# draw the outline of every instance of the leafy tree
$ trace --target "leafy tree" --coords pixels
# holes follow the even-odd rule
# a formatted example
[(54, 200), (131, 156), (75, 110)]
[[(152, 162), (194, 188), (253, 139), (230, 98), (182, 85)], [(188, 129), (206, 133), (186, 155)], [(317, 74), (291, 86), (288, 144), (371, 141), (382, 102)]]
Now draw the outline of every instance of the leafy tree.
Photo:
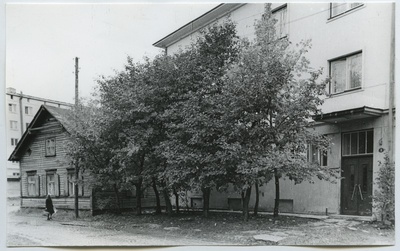
[(214, 103), (213, 97), (219, 93), (223, 83), (221, 79), (227, 66), (234, 61), (239, 49), (235, 26), (230, 20), (220, 24), (215, 24), (202, 31), (196, 42), (188, 49), (175, 55), (171, 59), (176, 69), (177, 74), (175, 79), (177, 86), (176, 92), (172, 95), (176, 98), (166, 113), (169, 119), (168, 128), (168, 140), (162, 143), (163, 153), (168, 162), (167, 174), (176, 189), (194, 189), (203, 191), (204, 215), (208, 216), (210, 192), (212, 188), (217, 186), (221, 183), (225, 183), (225, 171), (222, 167), (218, 152), (221, 148), (218, 141), (219, 135), (225, 129), (219, 118), (223, 115), (218, 109), (218, 104)]
[(273, 174), (276, 190), (274, 216), (278, 216), (279, 208), (279, 179), (283, 176), (293, 179), (297, 183), (307, 180), (311, 182), (313, 177), (325, 179), (335, 176), (335, 172), (330, 169), (308, 161), (306, 154), (308, 144), (312, 144), (323, 150), (328, 148), (329, 142), (324, 136), (319, 134), (313, 129), (311, 116), (319, 112), (319, 108), (323, 101), (326, 81), (319, 81), (322, 70), (310, 69), (308, 61), (304, 55), (310, 47), (309, 41), (303, 42), (293, 48), (287, 39), (277, 37), (274, 26), (276, 21), (272, 18), (270, 4), (266, 4), (263, 18), (256, 23), (255, 28), (256, 39), (243, 48), (239, 55), (239, 59), (231, 64), (225, 75), (221, 98), (226, 130), (224, 137), (226, 156), (232, 164), (230, 168), (232, 180), (244, 193), (244, 211), (245, 221), (248, 217), (248, 203), (252, 187), (261, 177), (268, 181)]
[(120, 155), (120, 151), (118, 147), (120, 142), (116, 134), (118, 130), (117, 126), (106, 119), (106, 113), (99, 106), (97, 100), (93, 100), (82, 106), (82, 103), (71, 111), (70, 115), (71, 119), (67, 121), (68, 126), (71, 130), (71, 140), (68, 148), (68, 154), (73, 162), (78, 164), (81, 171), (89, 173), (90, 179), (86, 180), (94, 189), (109, 190), (114, 191), (116, 199), (115, 203), (117, 212), (120, 212), (120, 205), (119, 192), (125, 187), (127, 169), (122, 166), (119, 159)]

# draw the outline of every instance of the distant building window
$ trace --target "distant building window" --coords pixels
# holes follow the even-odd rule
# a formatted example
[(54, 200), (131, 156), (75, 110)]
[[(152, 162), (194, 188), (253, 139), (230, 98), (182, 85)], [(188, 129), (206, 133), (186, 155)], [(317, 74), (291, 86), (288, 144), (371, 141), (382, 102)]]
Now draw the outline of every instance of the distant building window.
[(27, 98), (27, 102), (29, 103), (30, 102), (30, 98)]
[(45, 144), (45, 156), (55, 156), (56, 154), (56, 142), (55, 138), (49, 138), (51, 139), (46, 139)]
[(10, 95), (10, 98), (13, 99), (13, 95)]
[(10, 123), (10, 129), (13, 130), (18, 130), (18, 125), (17, 121), (11, 120)]
[(326, 150), (319, 150), (316, 146), (311, 144), (312, 145), (308, 145), (307, 152), (307, 160), (310, 162), (315, 162), (319, 164), (321, 166), (327, 166), (328, 164), (328, 154)]
[(28, 106), (25, 106), (25, 114), (28, 115), (32, 115), (32, 111), (33, 111), (32, 107)]
[(287, 6), (286, 4), (279, 7), (274, 10), (272, 10), (272, 15), (275, 20), (276, 20), (275, 27), (278, 39), (284, 37), (288, 35), (288, 29), (287, 10)]
[(349, 56), (334, 60), (330, 62), (331, 91), (330, 89), (331, 94), (339, 93), (350, 90), (360, 88), (362, 85), (362, 53), (357, 53), (357, 54)]
[(347, 12), (363, 5), (362, 3), (347, 3), (339, 2), (337, 3), (332, 3), (330, 4), (331, 14), (331, 18)]
[(39, 196), (39, 176), (36, 175), (36, 172), (28, 172), (27, 175), (27, 190), (28, 196)]
[(342, 139), (342, 155), (345, 156), (371, 154), (373, 153), (373, 130), (366, 130), (368, 131), (363, 131), (347, 133), (344, 133)]
[(9, 104), (9, 111), (13, 113), (16, 113), (16, 109), (17, 111), (16, 106), (17, 108), (16, 104)]
[(16, 146), (18, 143), (18, 139), (16, 138), (11, 138), (11, 144), (12, 146)]

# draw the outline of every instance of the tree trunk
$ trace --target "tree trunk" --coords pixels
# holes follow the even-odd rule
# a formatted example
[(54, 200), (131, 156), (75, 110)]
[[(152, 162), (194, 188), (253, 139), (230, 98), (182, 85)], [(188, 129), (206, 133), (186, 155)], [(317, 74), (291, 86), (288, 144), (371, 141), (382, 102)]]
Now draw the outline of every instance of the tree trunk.
[(156, 212), (154, 213), (158, 214), (161, 214), (161, 210), (160, 197), (157, 187), (156, 183), (156, 179), (154, 176), (152, 179), (152, 186), (155, 194), (156, 200)]
[(136, 190), (136, 213), (137, 215), (141, 215), (142, 213), (141, 199), (142, 197), (142, 177), (140, 177), (137, 184), (135, 184)]
[(273, 214), (274, 217), (278, 217), (279, 215), (279, 204), (280, 196), (279, 179), (278, 171), (275, 167), (274, 169), (275, 187), (276, 192), (275, 195), (275, 204)]
[(163, 191), (164, 199), (165, 199), (166, 209), (168, 216), (171, 216), (172, 214), (172, 206), (170, 200), (169, 193), (167, 189), (167, 188), (164, 187), (162, 191)]
[(243, 202), (244, 203), (245, 198), (245, 194), (243, 190), (241, 191), (241, 195), (242, 209), (242, 214), (244, 218)]
[(202, 189), (203, 195), (203, 214), (205, 218), (206, 216), (206, 219), (209, 215), (209, 200), (210, 196), (211, 188), (204, 188)]
[(243, 211), (244, 221), (248, 221), (249, 217), (249, 203), (251, 194), (251, 190), (252, 188), (250, 185), (245, 191), (243, 202)]
[(256, 216), (258, 215), (259, 201), (259, 186), (257, 181), (256, 180), (255, 187), (256, 199), (254, 209), (254, 215)]
[(117, 207), (117, 212), (115, 213), (120, 214), (121, 214), (121, 208), (120, 203), (119, 192), (116, 184), (113, 185), (113, 186), (116, 197), (117, 203), (116, 201)]
[(175, 198), (176, 212), (178, 215), (179, 211), (179, 196), (176, 190), (177, 189), (173, 189), (173, 191)]

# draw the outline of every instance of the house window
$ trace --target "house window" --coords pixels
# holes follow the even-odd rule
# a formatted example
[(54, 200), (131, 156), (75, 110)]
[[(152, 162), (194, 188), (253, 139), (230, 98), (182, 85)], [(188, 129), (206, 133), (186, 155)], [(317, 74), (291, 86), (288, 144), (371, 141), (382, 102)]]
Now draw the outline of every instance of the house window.
[(28, 115), (32, 115), (32, 107), (28, 106), (25, 106), (25, 114)]
[(344, 133), (342, 139), (342, 155), (345, 156), (371, 154), (373, 153), (373, 133), (372, 129), (367, 131), (363, 131), (347, 133)]
[(362, 3), (347, 3), (339, 2), (337, 3), (331, 3), (330, 10), (331, 8), (331, 18), (347, 12), (363, 5)]
[(49, 138), (51, 139), (46, 139), (45, 144), (45, 156), (55, 156), (56, 154), (56, 142), (55, 138)]
[(330, 91), (332, 94), (344, 92), (346, 91), (360, 88), (362, 84), (362, 53), (357, 54), (353, 55), (334, 60), (330, 62), (331, 85), (331, 89)]
[(36, 175), (36, 172), (28, 172), (27, 175), (27, 195), (30, 196), (39, 196), (39, 176)]
[(56, 177), (55, 173), (52, 172), (48, 172), (46, 175), (46, 180), (47, 194), (54, 195), (56, 195)]
[(307, 160), (310, 162), (317, 163), (321, 166), (327, 166), (328, 164), (328, 154), (326, 150), (319, 150), (316, 146), (311, 144), (312, 145), (308, 145), (307, 152)]
[(276, 20), (275, 27), (276, 33), (278, 38), (281, 38), (287, 36), (288, 32), (287, 10), (287, 5), (285, 4), (273, 10), (272, 11), (272, 15), (275, 20)]
[(13, 113), (16, 113), (16, 104), (11, 104), (10, 102), (9, 107), (9, 111)]
[(11, 138), (11, 144), (12, 146), (16, 146), (18, 143), (18, 139), (16, 138)]
[(18, 126), (17, 121), (11, 120), (10, 123), (10, 129), (13, 130), (17, 130), (18, 128)]
[(69, 170), (67, 175), (68, 191), (68, 196), (73, 196), (75, 193), (75, 188), (74, 184), (75, 176), (74, 170)]

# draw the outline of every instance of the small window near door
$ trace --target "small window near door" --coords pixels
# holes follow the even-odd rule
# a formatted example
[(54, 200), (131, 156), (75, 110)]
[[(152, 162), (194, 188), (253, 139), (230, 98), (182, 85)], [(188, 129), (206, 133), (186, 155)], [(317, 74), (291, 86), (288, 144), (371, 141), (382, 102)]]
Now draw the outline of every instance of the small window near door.
[(328, 166), (328, 152), (325, 150), (319, 150), (315, 145), (309, 144), (307, 150), (307, 158), (308, 162), (315, 162), (319, 164), (321, 166)]
[(363, 131), (347, 133), (344, 133), (342, 137), (342, 155), (345, 156), (359, 155), (368, 154), (372, 154), (373, 152), (373, 133), (372, 129), (367, 131)]

